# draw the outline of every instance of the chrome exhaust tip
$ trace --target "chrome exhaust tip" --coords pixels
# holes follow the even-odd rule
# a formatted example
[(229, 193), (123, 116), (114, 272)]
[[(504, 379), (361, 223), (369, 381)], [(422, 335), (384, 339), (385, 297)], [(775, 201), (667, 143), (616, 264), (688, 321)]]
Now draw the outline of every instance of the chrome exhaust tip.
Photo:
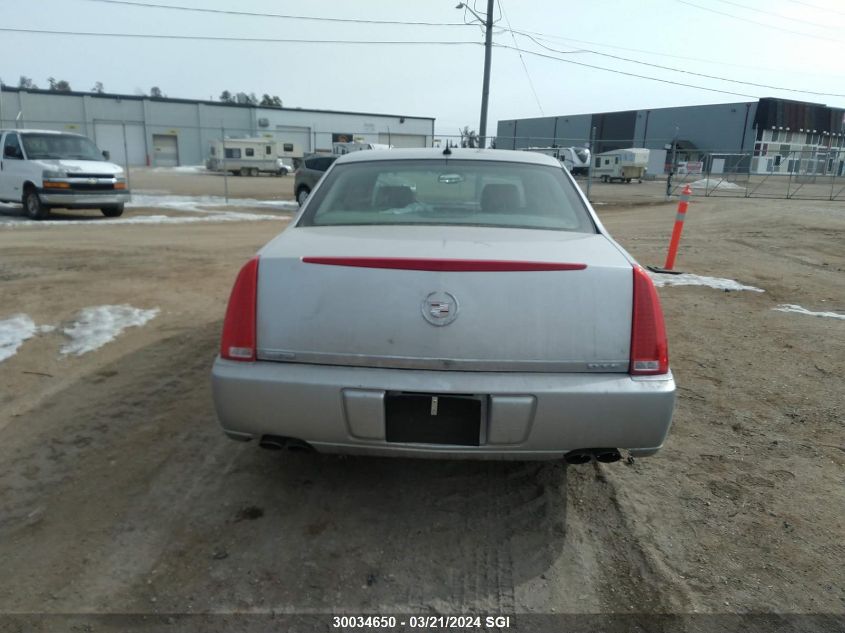
[(592, 461), (593, 455), (589, 450), (578, 449), (580, 450), (574, 450), (569, 452), (564, 455), (564, 461), (568, 464), (576, 465), (588, 463)]
[(593, 449), (593, 453), (597, 461), (603, 463), (612, 463), (621, 460), (621, 455), (618, 449), (612, 448), (608, 448), (606, 449)]

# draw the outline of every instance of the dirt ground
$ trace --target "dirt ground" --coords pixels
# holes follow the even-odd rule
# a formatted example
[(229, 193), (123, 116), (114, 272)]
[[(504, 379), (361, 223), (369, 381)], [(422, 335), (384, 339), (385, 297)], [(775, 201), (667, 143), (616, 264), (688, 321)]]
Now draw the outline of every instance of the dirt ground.
[[(679, 394), (673, 430), (659, 455), (630, 462), (565, 468), (559, 464), (444, 462), (281, 454), (230, 441), (220, 433), (212, 410), (209, 377), (229, 288), (240, 265), (285, 224), (285, 220), (171, 225), (0, 227), (0, 319), (25, 312), (39, 324), (67, 324), (81, 307), (123, 303), (162, 310), (147, 326), (128, 329), (114, 342), (81, 357), (60, 356), (61, 332), (39, 334), (0, 367), (0, 614), (372, 613), (802, 613), (845, 614), (845, 429), (845, 321), (772, 311), (780, 303), (845, 313), (845, 210), (840, 203), (697, 198), (690, 207), (677, 269), (733, 279), (764, 289), (764, 293), (719, 291), (702, 287), (661, 288)], [(619, 204), (617, 188), (596, 208), (612, 234), (644, 264), (662, 264), (675, 212), (675, 203)], [(204, 194), (188, 181), (214, 176), (146, 175), (145, 189)], [(293, 183), (290, 178), (232, 179), (262, 182), (262, 191), (243, 190), (245, 198), (274, 197), (272, 187)], [(131, 215), (159, 212), (133, 208)]]
[(217, 172), (198, 171), (176, 172), (169, 169), (143, 168), (131, 168), (130, 173), (130, 188), (134, 191), (167, 193), (179, 195), (225, 196), (227, 190), (231, 198), (272, 199), (293, 200), (294, 177), (292, 173), (285, 176), (263, 174), (257, 177), (235, 176), (230, 174), (227, 178)]

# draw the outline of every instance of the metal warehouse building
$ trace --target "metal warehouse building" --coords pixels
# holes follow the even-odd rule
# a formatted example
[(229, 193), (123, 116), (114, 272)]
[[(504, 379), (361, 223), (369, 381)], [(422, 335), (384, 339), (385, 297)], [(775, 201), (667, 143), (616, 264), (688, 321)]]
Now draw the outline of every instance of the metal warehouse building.
[(677, 161), (706, 161), (718, 155), (721, 167), (756, 173), (784, 173), (802, 172), (843, 174), (845, 165), (845, 110), (819, 104), (763, 97), (757, 102), (747, 102), (573, 115), (498, 121), (496, 147), (508, 149), (542, 146), (584, 146), (590, 143), (591, 129), (595, 128), (595, 153), (631, 147), (670, 151), (674, 142)]
[(73, 92), (61, 93), (45, 90), (27, 90), (3, 86), (0, 90), (0, 128), (31, 128), (64, 130), (87, 135), (102, 149), (109, 151), (113, 160), (121, 164), (166, 166), (203, 164), (208, 155), (210, 142), (221, 137), (266, 137), (299, 145), (303, 152), (331, 151), (333, 141), (358, 141), (393, 145), (397, 147), (424, 147), (433, 145), (434, 118), (398, 115), (258, 106), (246, 104), (226, 104), (218, 102), (125, 95)]

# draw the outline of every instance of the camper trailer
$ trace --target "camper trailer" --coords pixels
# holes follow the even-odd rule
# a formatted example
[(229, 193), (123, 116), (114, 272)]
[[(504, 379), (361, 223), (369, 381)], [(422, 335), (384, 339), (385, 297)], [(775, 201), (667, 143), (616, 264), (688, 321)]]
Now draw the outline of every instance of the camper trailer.
[(546, 154), (554, 157), (569, 171), (574, 175), (587, 174), (590, 162), (590, 150), (586, 148), (576, 147), (528, 147), (523, 150), (528, 151)]
[(629, 183), (633, 180), (641, 182), (646, 172), (649, 160), (649, 150), (641, 148), (630, 148), (605, 152), (595, 155), (592, 174), (603, 182), (612, 182), (616, 181)]
[(224, 171), (245, 176), (257, 176), (261, 173), (269, 173), (282, 176), (294, 170), (293, 160), (303, 157), (301, 149), (297, 144), (280, 141), (270, 138), (227, 138), (223, 140), (214, 140), (210, 146), (209, 157), (206, 162), (206, 168), (211, 171)]

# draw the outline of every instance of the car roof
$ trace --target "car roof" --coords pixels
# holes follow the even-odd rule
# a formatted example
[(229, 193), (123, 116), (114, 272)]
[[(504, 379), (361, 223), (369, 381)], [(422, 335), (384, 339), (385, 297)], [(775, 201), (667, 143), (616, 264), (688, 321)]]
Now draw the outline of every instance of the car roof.
[(456, 160), (473, 160), (499, 162), (514, 162), (561, 167), (560, 162), (556, 159), (548, 155), (532, 152), (509, 150), (489, 149), (451, 148), (446, 155), (444, 148), (430, 148), (398, 149), (394, 148), (386, 150), (362, 150), (343, 155), (337, 160), (335, 164), (358, 162), (408, 160), (441, 160), (445, 158)]

